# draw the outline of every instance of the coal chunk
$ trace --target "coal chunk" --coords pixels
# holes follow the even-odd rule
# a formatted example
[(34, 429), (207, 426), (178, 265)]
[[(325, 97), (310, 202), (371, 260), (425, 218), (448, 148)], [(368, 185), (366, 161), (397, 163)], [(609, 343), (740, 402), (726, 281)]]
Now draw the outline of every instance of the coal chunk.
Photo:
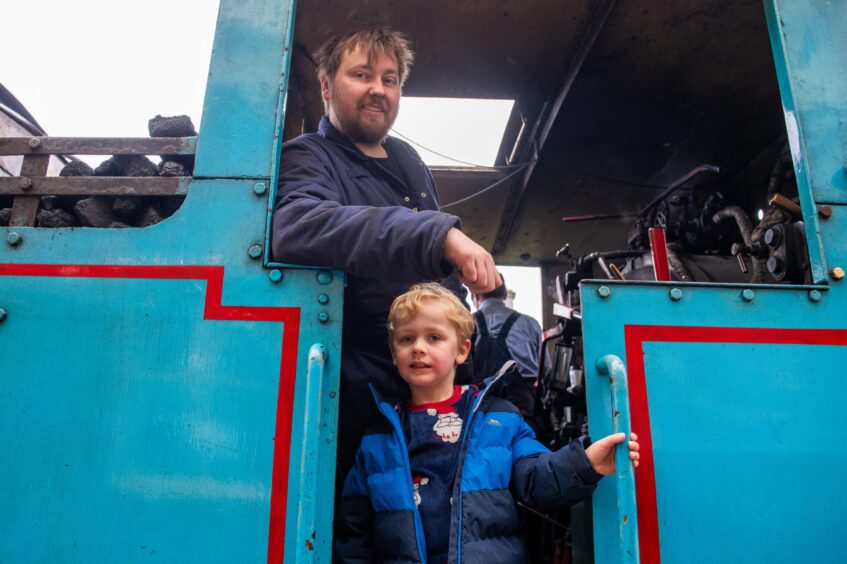
[(160, 173), (157, 167), (150, 159), (142, 155), (116, 155), (101, 163), (94, 171), (95, 176), (124, 176), (143, 177), (156, 176)]
[[(148, 121), (148, 130), (151, 137), (187, 137), (196, 136), (197, 132), (189, 116), (185, 115), (173, 116), (164, 116), (158, 115)], [(195, 161), (194, 155), (161, 155), (162, 160), (182, 164), (186, 171), (186, 174), (169, 174), (166, 176), (188, 176), (192, 174)]]
[(119, 196), (114, 199), (112, 206), (113, 211), (118, 215), (126, 219), (130, 219), (137, 215), (143, 204), (142, 199), (137, 197)]
[(160, 165), (160, 175), (164, 177), (173, 177), (190, 176), (190, 173), (185, 165), (180, 162), (172, 160), (168, 160), (166, 161), (162, 161)]
[(79, 222), (75, 216), (65, 210), (59, 209), (54, 209), (52, 210), (43, 210), (39, 211), (36, 217), (36, 225), (40, 227), (46, 227), (57, 228), (78, 226)]
[(94, 170), (86, 162), (75, 160), (73, 160), (63, 167), (58, 175), (66, 177), (71, 176), (94, 176)]
[(148, 121), (148, 130), (151, 137), (187, 137), (196, 136), (197, 132), (189, 116), (185, 115), (173, 116), (164, 116), (158, 115)]
[(185, 196), (173, 196), (169, 197), (163, 197), (158, 200), (158, 209), (163, 218), (173, 215), (179, 208), (185, 200)]
[(10, 221), (12, 212), (12, 208), (4, 208), (0, 210), (0, 226), (7, 226)]
[(161, 222), (164, 219), (155, 206), (149, 206), (141, 216), (138, 227), (144, 227), (157, 224)]
[(82, 225), (93, 227), (107, 227), (118, 220), (112, 208), (112, 202), (110, 198), (100, 197), (90, 197), (78, 201), (74, 207), (74, 212), (79, 219)]

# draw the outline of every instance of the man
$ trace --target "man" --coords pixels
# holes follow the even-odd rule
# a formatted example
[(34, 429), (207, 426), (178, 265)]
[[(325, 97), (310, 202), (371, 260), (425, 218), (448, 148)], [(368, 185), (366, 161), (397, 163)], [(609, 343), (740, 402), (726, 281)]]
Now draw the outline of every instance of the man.
[(315, 55), (325, 111), (317, 133), (303, 135), (283, 145), (277, 207), (273, 219), (273, 254), (277, 261), (328, 266), (348, 272), (344, 309), (341, 369), (341, 395), (337, 478), (342, 481), (350, 467), (362, 435), (377, 415), (368, 386), (372, 382), (385, 398), (407, 399), (408, 391), (392, 363), (387, 342), (386, 317), (393, 299), (415, 282), (440, 281), (463, 299), (462, 282), (475, 292), (488, 292), (496, 286), (497, 275), (491, 255), (461, 232), (459, 218), (440, 212), (433, 177), (416, 152), (404, 142), (387, 136), (398, 112), (402, 86), (414, 58), (404, 35), (384, 28), (357, 30), (329, 40)]
[(533, 388), (538, 374), (538, 365), (542, 334), (540, 324), (533, 318), (515, 311), (506, 305), (507, 289), (504, 283), (493, 291), (486, 293), (473, 293), (474, 306), (479, 310), (474, 313), (476, 328), (474, 359), (474, 382), (479, 383), (497, 372), (506, 360), (514, 360), (517, 365), (517, 372), (507, 379), (506, 397), (527, 417), (533, 414), (534, 400)]

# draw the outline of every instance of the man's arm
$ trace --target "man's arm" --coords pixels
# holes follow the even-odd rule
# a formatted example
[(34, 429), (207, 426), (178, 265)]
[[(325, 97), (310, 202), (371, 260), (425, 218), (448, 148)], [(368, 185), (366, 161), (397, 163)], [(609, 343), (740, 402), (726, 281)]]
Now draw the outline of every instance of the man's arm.
[(400, 206), (379, 207), (356, 205), (344, 205), (335, 171), (330, 170), (307, 148), (297, 145), (285, 148), (280, 169), (280, 195), (273, 219), (272, 253), (277, 261), (327, 266), (344, 270), (352, 274), (411, 282), (444, 278), (451, 273), (452, 266), (460, 273), (460, 280), (476, 292), (492, 291), (499, 279), (491, 255), (459, 230), (460, 218), (442, 212), (427, 210), (416, 212)]
[(435, 211), (415, 212), (401, 206), (380, 207), (342, 204), (341, 188), (335, 174), (307, 148), (295, 145), (284, 151), (280, 174), (280, 196), (273, 220), (273, 253), (275, 259), (285, 262), (326, 266), (341, 269), (356, 275), (386, 278), (402, 281), (430, 280), (443, 278), (450, 274), (449, 263), (444, 262), (444, 245), (449, 231), (460, 223), (458, 217)]

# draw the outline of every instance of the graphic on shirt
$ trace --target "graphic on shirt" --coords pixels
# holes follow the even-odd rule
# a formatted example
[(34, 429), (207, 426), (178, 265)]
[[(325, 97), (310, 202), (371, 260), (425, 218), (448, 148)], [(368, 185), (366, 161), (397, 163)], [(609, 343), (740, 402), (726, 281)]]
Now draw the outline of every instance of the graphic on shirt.
[(463, 421), (456, 412), (446, 413), (439, 413), (434, 409), (427, 409), (428, 415), (437, 416), (433, 429), (438, 436), (445, 442), (454, 443), (458, 441), (461, 431)]
[(429, 482), (429, 478), (418, 476), (413, 476), (413, 495), (416, 506), (419, 506), (421, 502), (420, 486), (425, 485)]

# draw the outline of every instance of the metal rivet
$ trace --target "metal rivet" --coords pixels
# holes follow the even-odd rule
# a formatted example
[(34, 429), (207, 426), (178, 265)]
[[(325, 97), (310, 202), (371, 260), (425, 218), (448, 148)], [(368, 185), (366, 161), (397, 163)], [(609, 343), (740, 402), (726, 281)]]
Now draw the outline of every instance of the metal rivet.
[(269, 272), (268, 276), (271, 282), (276, 283), (277, 283), (281, 282), (283, 278), (283, 274), (280, 270), (276, 269), (274, 269)]
[(816, 290), (811, 290), (808, 294), (809, 300), (813, 302), (818, 302), (822, 299), (822, 295), (820, 291)]
[(428, 195), (424, 192), (422, 192), (421, 195), (422, 198), (426, 198), (427, 196)]
[(744, 289), (741, 293), (741, 297), (744, 301), (749, 302), (751, 302), (754, 298), (754, 293), (752, 290), (748, 289)]
[(333, 276), (331, 272), (327, 271), (321, 271), (317, 273), (317, 280), (321, 285), (326, 285), (332, 282)]
[(321, 323), (325, 323), (329, 321), (329, 314), (326, 312), (320, 312), (318, 315), (318, 321)]
[(4, 308), (0, 308), (0, 323), (1, 323), (6, 320), (6, 319), (8, 316), (7, 312)]
[(845, 276), (845, 272), (843, 268), (841, 267), (835, 267), (831, 269), (830, 274), (833, 279), (839, 281), (837, 280), (842, 280)]
[(33, 182), (31, 178), (26, 177), (22, 177), (20, 180), (19, 185), (22, 190), (27, 191), (31, 190), (33, 186)]
[(37, 148), (41, 147), (42, 143), (41, 139), (37, 138), (31, 138), (28, 143), (29, 147), (33, 149), (37, 149)]
[(599, 297), (604, 298), (608, 298), (611, 294), (611, 289), (606, 286), (602, 286), (597, 289), (597, 293)]
[(829, 219), (832, 215), (832, 208), (829, 206), (824, 205), (818, 207), (818, 214), (821, 218), (825, 219)]
[(682, 299), (682, 291), (678, 288), (674, 288), (669, 291), (669, 296), (672, 301), (678, 301)]
[(256, 182), (253, 186), (253, 190), (255, 194), (260, 195), (264, 195), (267, 191), (267, 185), (263, 182)]
[(19, 245), (22, 242), (23, 238), (19, 233), (15, 232), (10, 232), (7, 236), (7, 242), (9, 245), (14, 247)]
[(404, 196), (404, 202), (410, 202), (410, 197), (406, 196), (405, 198)]
[(330, 399), (331, 398), (335, 398), (337, 396), (337, 392), (333, 391), (332, 390), (329, 394)]
[(329, 296), (326, 294), (320, 294), (318, 297), (318, 302), (323, 305), (326, 305), (329, 301)]
[(254, 259), (258, 259), (262, 254), (262, 247), (257, 244), (253, 244), (248, 249), (248, 255)]

